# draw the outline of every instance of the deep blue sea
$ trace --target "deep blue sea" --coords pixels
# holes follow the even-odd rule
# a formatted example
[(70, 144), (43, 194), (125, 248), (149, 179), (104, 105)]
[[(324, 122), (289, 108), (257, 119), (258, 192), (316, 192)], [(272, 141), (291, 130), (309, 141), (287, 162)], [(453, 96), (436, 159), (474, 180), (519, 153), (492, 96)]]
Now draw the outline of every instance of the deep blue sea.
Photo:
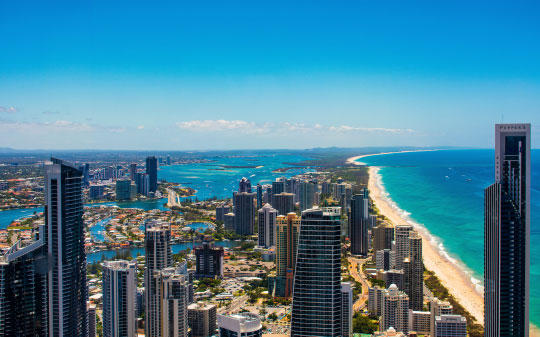
[[(470, 273), (473, 280), (482, 284), (483, 274), (483, 190), (494, 182), (494, 150), (445, 150), (443, 151), (399, 153), (365, 157), (358, 160), (371, 166), (379, 166), (382, 183), (390, 199), (413, 221), (424, 226), (439, 241), (439, 245), (451, 258), (455, 259)], [(530, 285), (540, 284), (540, 245), (536, 244), (540, 239), (540, 150), (533, 150), (531, 156), (531, 248)], [(530, 286), (530, 319), (536, 326), (540, 326), (540, 287)]]

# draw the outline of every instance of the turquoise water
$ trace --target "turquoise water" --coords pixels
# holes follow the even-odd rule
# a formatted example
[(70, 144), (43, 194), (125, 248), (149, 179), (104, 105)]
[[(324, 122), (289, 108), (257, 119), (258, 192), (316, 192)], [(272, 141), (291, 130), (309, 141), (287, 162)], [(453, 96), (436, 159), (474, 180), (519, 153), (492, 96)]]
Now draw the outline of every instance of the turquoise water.
[[(176, 165), (160, 167), (159, 174), (159, 179), (164, 179), (170, 182), (175, 182), (197, 190), (196, 197), (201, 200), (209, 199), (215, 196), (220, 199), (232, 197), (232, 193), (238, 189), (238, 182), (243, 177), (249, 178), (253, 188), (258, 183), (269, 183), (280, 177), (290, 177), (305, 172), (314, 170), (303, 168), (298, 168), (282, 173), (272, 173), (273, 170), (284, 167), (291, 167), (284, 162), (299, 162), (310, 158), (294, 155), (274, 154), (258, 155), (254, 153), (238, 157), (210, 157), (206, 158), (217, 162), (196, 164)], [(223, 166), (261, 166), (257, 168), (227, 168)]]
[[(481, 284), (483, 279), (483, 189), (494, 182), (494, 150), (449, 150), (446, 151), (401, 153), (366, 157), (358, 160), (372, 166), (382, 166), (380, 173), (383, 185), (388, 193), (388, 197), (412, 220), (424, 226), (439, 242), (439, 246), (452, 258), (456, 259), (471, 275), (472, 281)], [(531, 247), (530, 285), (540, 284), (540, 245), (534, 244), (540, 240), (540, 150), (533, 150), (531, 157)], [(532, 286), (530, 290), (530, 319), (536, 326), (540, 325), (540, 288)]]
[[(248, 152), (240, 156), (223, 156), (206, 158), (215, 161), (211, 163), (198, 163), (182, 165), (162, 166), (158, 172), (158, 178), (172, 182), (179, 183), (197, 190), (195, 197), (201, 200), (209, 199), (213, 197), (224, 198), (231, 198), (233, 190), (237, 190), (239, 180), (243, 177), (248, 177), (254, 186), (258, 183), (269, 183), (279, 177), (290, 177), (305, 172), (314, 170), (303, 168), (296, 168), (283, 173), (273, 173), (272, 171), (279, 168), (291, 166), (283, 163), (298, 162), (309, 159), (301, 156), (277, 153), (269, 153), (262, 155)], [(154, 209), (169, 210), (163, 205), (168, 202), (166, 198), (156, 200), (125, 202), (121, 203), (111, 202), (85, 205), (90, 207), (107, 206), (117, 206), (121, 208), (139, 208), (146, 211)], [(4, 211), (0, 211), (0, 229), (5, 229), (12, 221), (29, 216), (36, 212), (43, 212), (43, 208), (30, 208)], [(224, 166), (262, 166), (258, 168), (224, 168)]]

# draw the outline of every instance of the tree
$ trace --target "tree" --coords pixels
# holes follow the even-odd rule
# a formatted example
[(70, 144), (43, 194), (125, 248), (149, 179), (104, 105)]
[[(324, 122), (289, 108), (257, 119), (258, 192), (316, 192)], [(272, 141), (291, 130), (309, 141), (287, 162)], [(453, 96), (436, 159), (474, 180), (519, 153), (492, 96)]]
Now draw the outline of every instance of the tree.
[(378, 325), (368, 317), (363, 315), (359, 312), (356, 312), (353, 318), (353, 332), (355, 333), (359, 333), (372, 334), (376, 331), (378, 330)]

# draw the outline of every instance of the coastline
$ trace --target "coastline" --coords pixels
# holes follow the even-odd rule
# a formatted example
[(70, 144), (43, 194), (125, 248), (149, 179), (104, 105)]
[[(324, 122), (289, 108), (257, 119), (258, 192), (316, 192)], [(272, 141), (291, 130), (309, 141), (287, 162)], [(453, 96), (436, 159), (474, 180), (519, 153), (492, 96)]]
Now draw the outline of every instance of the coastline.
[(425, 150), (407, 150), (403, 151), (387, 152), (380, 153), (368, 154), (351, 157), (346, 160), (346, 164), (359, 165), (363, 165), (365, 164), (357, 161), (357, 160), (364, 157), (368, 157), (381, 155), (392, 154), (403, 153), (420, 152), (424, 152), (441, 151), (437, 149), (427, 149)]
[(451, 293), (462, 306), (476, 319), (479, 324), (483, 324), (483, 297), (481, 293), (477, 291), (476, 286), (471, 280), (471, 276), (446, 256), (444, 256), (432, 240), (430, 235), (425, 228), (421, 227), (416, 224), (408, 222), (385, 198), (385, 193), (384, 189), (380, 184), (380, 176), (378, 173), (379, 167), (369, 167), (369, 177), (368, 188), (374, 204), (384, 216), (388, 218), (393, 225), (413, 225), (422, 238), (423, 246), (423, 256), (425, 267), (435, 273), (443, 285), (449, 289)]
[[(378, 172), (380, 167), (369, 167), (368, 175), (369, 173), (368, 188), (373, 202), (380, 212), (383, 215), (394, 225), (413, 225), (422, 238), (423, 256), (424, 263), (427, 269), (434, 272), (444, 286), (449, 289), (452, 296), (476, 319), (479, 324), (484, 324), (483, 313), (484, 306), (483, 301), (483, 288), (473, 282), (470, 275), (465, 270), (466, 266), (461, 266), (444, 251), (439, 250), (437, 241), (433, 240), (433, 237), (426, 228), (406, 219), (400, 212), (401, 210), (391, 203), (388, 199), (388, 194), (384, 188), (381, 181), (381, 176)], [(540, 337), (540, 329), (536, 326), (530, 323), (529, 336), (534, 337)], [(367, 154), (362, 156), (352, 157), (357, 159), (368, 156)], [(357, 161), (357, 165), (361, 165)]]

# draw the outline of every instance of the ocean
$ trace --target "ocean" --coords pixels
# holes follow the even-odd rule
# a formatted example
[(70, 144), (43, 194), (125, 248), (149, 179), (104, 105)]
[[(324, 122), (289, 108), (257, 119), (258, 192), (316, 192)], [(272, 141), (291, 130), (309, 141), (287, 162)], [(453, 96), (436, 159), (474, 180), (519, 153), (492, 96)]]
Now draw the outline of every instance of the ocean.
[[(302, 156), (280, 152), (272, 152), (266, 151), (262, 154), (247, 151), (240, 154), (234, 151), (228, 156), (205, 157), (213, 162), (165, 166), (160, 167), (158, 173), (158, 179), (181, 184), (198, 191), (191, 199), (205, 200), (215, 197), (220, 199), (227, 198), (232, 198), (232, 192), (237, 190), (240, 179), (245, 176), (250, 179), (253, 187), (258, 183), (270, 183), (279, 177), (290, 177), (302, 173), (315, 170), (309, 168), (301, 167), (296, 167), (285, 172), (272, 172), (276, 169), (286, 167), (293, 167), (285, 163), (295, 163), (310, 159)], [(139, 208), (147, 211), (153, 209), (168, 210), (164, 205), (167, 201), (167, 197), (155, 200), (126, 202), (119, 203), (111, 202), (85, 205), (89, 206), (117, 206), (121, 208)], [(12, 221), (38, 213), (43, 212), (43, 207), (0, 211), (0, 229), (5, 229)]]
[[(368, 165), (381, 167), (379, 172), (388, 200), (396, 206), (408, 220), (425, 227), (433, 236), (442, 252), (457, 263), (470, 275), (473, 282), (481, 287), (483, 282), (483, 217), (484, 203), (483, 190), (494, 182), (494, 150), (445, 150), (443, 151), (399, 153), (365, 157), (358, 160)], [(531, 246), (530, 285), (540, 282), (540, 245), (534, 244), (540, 241), (540, 150), (531, 150)], [(532, 286), (530, 290), (530, 319), (536, 326), (540, 326), (540, 288)]]

